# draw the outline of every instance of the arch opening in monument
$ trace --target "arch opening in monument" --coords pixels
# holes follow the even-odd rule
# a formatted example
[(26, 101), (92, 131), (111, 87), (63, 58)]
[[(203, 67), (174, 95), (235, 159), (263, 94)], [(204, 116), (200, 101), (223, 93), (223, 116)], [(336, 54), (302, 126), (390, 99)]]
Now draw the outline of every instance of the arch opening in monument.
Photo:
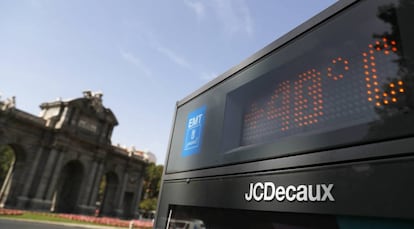
[(101, 196), (100, 203), (101, 203), (100, 210), (100, 216), (115, 216), (115, 214), (114, 210), (116, 207), (116, 202), (117, 190), (119, 182), (118, 176), (113, 172), (108, 172), (102, 177), (101, 184), (104, 182), (103, 192)]
[(18, 194), (22, 191), (24, 184), (24, 175), (21, 173), (24, 171), (25, 161), (25, 157), (22, 148), (17, 145), (10, 144), (12, 145), (0, 145), (0, 208), (9, 207), (15, 207), (17, 202)]
[(74, 213), (77, 211), (76, 206), (77, 208), (78, 199), (80, 192), (82, 181), (84, 174), (84, 170), (82, 164), (77, 160), (68, 162), (63, 168), (60, 177), (58, 185), (53, 198), (52, 208), (53, 208), (55, 212), (62, 213)]

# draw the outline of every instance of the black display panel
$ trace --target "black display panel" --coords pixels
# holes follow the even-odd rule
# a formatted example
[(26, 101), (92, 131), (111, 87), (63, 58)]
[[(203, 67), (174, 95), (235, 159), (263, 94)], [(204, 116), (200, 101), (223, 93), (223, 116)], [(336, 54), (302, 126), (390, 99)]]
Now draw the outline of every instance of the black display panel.
[[(414, 136), (414, 28), (411, 24), (414, 19), (414, 2), (407, 0), (372, 0), (355, 2), (321, 20), (316, 24), (306, 27), (306, 23), (294, 36), (289, 34), (260, 53), (261, 56), (241, 67), (218, 84), (178, 105), (167, 163), (167, 173), (178, 172), (267, 159), (378, 142)], [(194, 121), (199, 121), (195, 127), (190, 127)]]
[[(399, 52), (400, 46), (399, 39), (394, 35), (388, 35), (384, 34), (355, 55), (333, 57), (326, 55), (333, 46), (343, 47), (346, 40), (338, 45), (336, 42), (322, 47), (316, 46), (309, 50), (310, 55), (306, 54), (269, 73), (265, 77), (250, 83), (234, 93), (243, 93), (238, 98), (242, 104), (243, 116), (241, 139), (241, 146), (274, 141), (280, 138), (311, 132), (321, 132), (381, 120), (381, 115), (390, 116), (402, 111), (403, 107), (407, 105), (407, 88), (407, 81), (399, 74), (402, 63)], [(321, 60), (326, 60), (326, 63), (321, 63), (319, 69), (311, 68), (302, 72), (297, 72), (305, 62), (309, 62), (309, 58)]]
[[(412, 125), (413, 120), (400, 120), (407, 118), (407, 113), (412, 112), (413, 104), (414, 77), (412, 71), (412, 51), (408, 42), (401, 34), (412, 34), (403, 12), (414, 4), (408, 1), (375, 1), (356, 4), (341, 15), (334, 18), (284, 47), (269, 55), (262, 65), (267, 65), (268, 69), (252, 80), (229, 93), (227, 97), (225, 136), (234, 136), (224, 143), (224, 152), (230, 151), (248, 146), (269, 143), (301, 143), (304, 137), (311, 136), (313, 142), (309, 146), (309, 150), (361, 141), (374, 141), (381, 140), (386, 136), (392, 137), (405, 136), (411, 132), (407, 128)], [(338, 139), (332, 139), (325, 135), (336, 135)]]
[(343, 229), (363, 229), (367, 228), (388, 229), (408, 229), (414, 227), (414, 221), (410, 220), (392, 219), (368, 217), (335, 216), (329, 215), (307, 214), (258, 211), (215, 208), (182, 206), (171, 206), (169, 219), (166, 228), (169, 229), (177, 229), (181, 228), (192, 229), (234, 229), (238, 228), (251, 229)]

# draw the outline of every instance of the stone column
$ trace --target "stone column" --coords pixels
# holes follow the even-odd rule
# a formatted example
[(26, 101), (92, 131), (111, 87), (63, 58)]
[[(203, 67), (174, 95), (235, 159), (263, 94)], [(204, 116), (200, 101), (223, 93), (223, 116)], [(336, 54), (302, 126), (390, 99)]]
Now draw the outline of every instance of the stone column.
[(129, 172), (125, 171), (119, 188), (116, 196), (116, 203), (115, 201), (116, 210), (115, 210), (118, 217), (121, 217), (123, 214), (124, 216), (123, 209), (123, 202), (126, 188), (128, 180), (128, 173)]
[(49, 210), (53, 212), (55, 211), (56, 198), (57, 184), (59, 179), (61, 175), (61, 172), (65, 156), (64, 152), (62, 151), (61, 151), (58, 157), (55, 168), (54, 168), (52, 177), (50, 179), (47, 189), (47, 191), (45, 199), (46, 200), (49, 202), (50, 202), (50, 208)]
[(53, 196), (53, 194), (56, 190), (56, 185), (59, 179), (64, 160), (64, 153), (65, 152), (61, 151), (58, 156), (55, 168), (53, 171), (52, 177), (50, 179), (49, 185), (48, 185), (46, 194), (45, 199), (51, 201)]
[(89, 177), (88, 175), (85, 189), (86, 196), (85, 194), (81, 200), (81, 204), (88, 205), (88, 201), (91, 195), (91, 191), (92, 191), (94, 187), (93, 185), (96, 179), (94, 179), (97, 175), (98, 163), (97, 161), (93, 161), (89, 173)]
[(138, 183), (135, 194), (133, 200), (132, 207), (133, 205), (133, 210), (132, 215), (133, 213), (135, 218), (139, 217), (138, 206), (140, 200), (143, 186), (143, 172), (140, 172), (139, 175)]
[(25, 208), (26, 204), (27, 203), (29, 199), (28, 196), (31, 186), (32, 185), (34, 176), (40, 160), (44, 147), (40, 146), (40, 147), (37, 151), (34, 156), (34, 158), (28, 173), (27, 172), (27, 177), (25, 180), (25, 184), (21, 193), (18, 199), (17, 207), (20, 208)]
[(93, 186), (91, 190), (90, 196), (88, 202), (90, 206), (95, 206), (96, 204), (96, 200), (98, 192), (99, 186), (103, 173), (104, 167), (104, 163), (102, 162), (97, 163), (99, 164), (98, 167), (94, 182), (93, 181)]
[(98, 164), (96, 161), (92, 161), (92, 166), (89, 167), (88, 175), (86, 177), (87, 180), (85, 181), (83, 191), (81, 192), (82, 194), (80, 201), (80, 206), (81, 213), (92, 215), (94, 212), (95, 208), (95, 204), (91, 205), (89, 203), (89, 199), (94, 188), (94, 184), (96, 179), (97, 173)]
[(48, 156), (47, 161), (43, 170), (41, 174), (39, 182), (34, 199), (31, 200), (31, 208), (35, 210), (46, 210), (50, 209), (50, 201), (45, 201), (44, 199), (47, 195), (47, 186), (52, 175), (53, 170), (56, 163), (57, 158), (58, 154), (58, 150), (56, 148), (52, 148)]

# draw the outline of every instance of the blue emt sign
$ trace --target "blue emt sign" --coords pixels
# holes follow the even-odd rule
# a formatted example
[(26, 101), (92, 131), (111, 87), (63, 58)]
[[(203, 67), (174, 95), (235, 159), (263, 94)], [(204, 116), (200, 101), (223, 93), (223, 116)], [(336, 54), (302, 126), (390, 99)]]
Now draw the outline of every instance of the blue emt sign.
[(206, 106), (202, 106), (188, 114), (187, 121), (187, 125), (186, 127), (184, 143), (183, 147), (182, 156), (187, 156), (198, 153), (200, 150), (202, 138), (202, 134), (205, 118), (205, 116)]

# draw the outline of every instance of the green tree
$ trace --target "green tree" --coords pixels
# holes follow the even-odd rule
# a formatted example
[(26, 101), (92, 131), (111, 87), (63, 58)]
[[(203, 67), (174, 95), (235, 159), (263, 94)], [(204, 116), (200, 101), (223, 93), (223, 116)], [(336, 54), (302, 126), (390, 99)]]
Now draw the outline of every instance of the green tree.
[(0, 148), (0, 189), (2, 185), (4, 180), (5, 179), (14, 159), (14, 154), (13, 149), (9, 146), (5, 145), (1, 145)]
[(162, 176), (164, 167), (161, 165), (156, 165), (152, 162), (147, 168), (144, 176), (143, 191), (143, 197), (141, 202), (139, 206), (141, 210), (150, 211), (155, 210), (157, 206), (157, 200), (160, 189), (161, 181)]
[(100, 203), (102, 205), (104, 197), (106, 187), (107, 183), (106, 179), (106, 175), (102, 176), (99, 186), (98, 197), (97, 199)]
[(146, 199), (142, 200), (139, 206), (140, 209), (148, 212), (151, 211), (155, 210), (157, 206), (157, 198), (148, 198), (150, 199)]

